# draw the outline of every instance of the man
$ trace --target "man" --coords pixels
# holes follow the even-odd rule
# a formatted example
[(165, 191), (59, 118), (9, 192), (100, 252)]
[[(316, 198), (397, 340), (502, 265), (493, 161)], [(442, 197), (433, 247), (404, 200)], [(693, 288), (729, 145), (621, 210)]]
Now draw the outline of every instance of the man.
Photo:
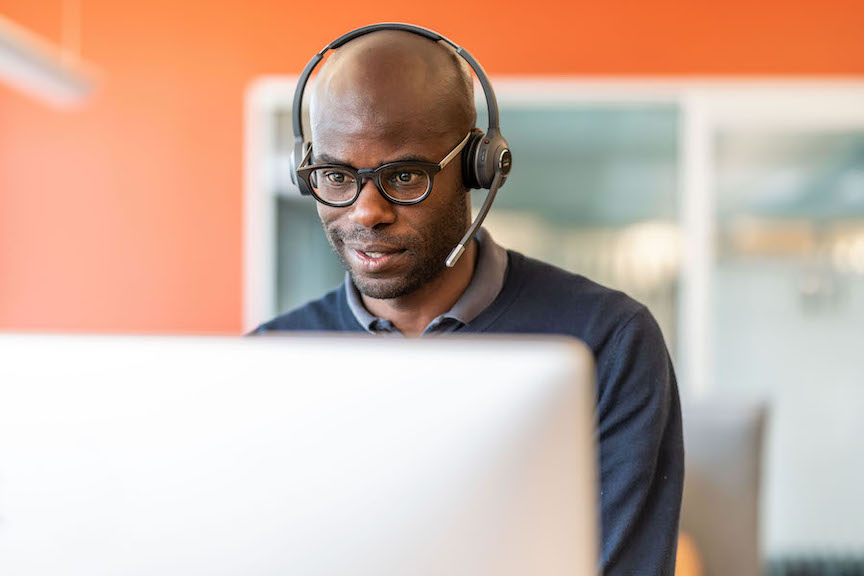
[[(444, 262), (471, 222), (469, 192), (463, 183), (459, 155), (452, 155), (472, 129), (476, 120), (471, 79), (455, 52), (428, 39), (402, 31), (379, 31), (354, 39), (335, 52), (320, 71), (311, 103), (312, 166), (329, 165), (316, 171), (311, 183), (318, 188), (318, 211), (327, 238), (347, 270), (346, 283), (323, 297), (260, 326), (256, 332), (279, 330), (346, 331), (401, 334), (407, 336), (444, 333), (549, 333), (570, 335), (585, 341), (596, 355), (598, 381), (597, 416), (600, 453), (603, 574), (673, 574), (683, 477), (683, 454), (679, 400), (673, 369), (660, 330), (648, 311), (632, 299), (580, 277), (500, 247), (482, 229), (452, 269)], [(350, 172), (337, 167), (371, 168), (406, 159), (434, 164), (453, 157), (434, 177), (432, 191), (419, 203), (403, 206), (390, 200), (424, 175), (408, 169), (365, 180), (352, 204), (336, 207), (324, 203), (350, 202), (358, 187)]]

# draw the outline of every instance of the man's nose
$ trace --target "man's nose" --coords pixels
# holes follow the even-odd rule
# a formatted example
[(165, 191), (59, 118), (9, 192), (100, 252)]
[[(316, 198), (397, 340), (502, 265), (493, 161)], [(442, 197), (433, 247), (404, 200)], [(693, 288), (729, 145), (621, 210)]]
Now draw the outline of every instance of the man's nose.
[(350, 207), (349, 220), (352, 222), (368, 228), (373, 228), (378, 225), (392, 223), (395, 219), (394, 205), (387, 200), (379, 191), (372, 179), (368, 178), (362, 186), (359, 197)]

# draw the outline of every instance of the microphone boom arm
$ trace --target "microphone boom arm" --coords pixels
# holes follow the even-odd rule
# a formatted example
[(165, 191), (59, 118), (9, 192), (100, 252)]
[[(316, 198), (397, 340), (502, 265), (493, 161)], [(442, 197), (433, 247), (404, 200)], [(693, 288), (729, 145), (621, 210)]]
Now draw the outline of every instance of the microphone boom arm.
[(456, 263), (465, 251), (465, 247), (472, 238), (481, 225), (489, 211), (504, 177), (501, 171), (496, 171), (492, 184), (485, 200), (477, 216), (460, 242), (450, 253), (446, 259), (445, 263), (448, 268), (452, 268)]

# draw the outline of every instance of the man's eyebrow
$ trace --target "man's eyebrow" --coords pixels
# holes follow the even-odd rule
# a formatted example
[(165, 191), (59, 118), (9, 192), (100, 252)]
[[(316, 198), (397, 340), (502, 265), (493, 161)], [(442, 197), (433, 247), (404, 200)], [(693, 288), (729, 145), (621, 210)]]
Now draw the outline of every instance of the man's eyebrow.
[(346, 166), (351, 166), (345, 162), (343, 162), (339, 159), (334, 157), (327, 154), (321, 154), (313, 152), (313, 159), (315, 164), (336, 164)]
[[(313, 159), (315, 164), (331, 164), (351, 167), (357, 169), (357, 168), (346, 162), (325, 153), (321, 154), (313, 153)], [(387, 161), (386, 164), (396, 162), (410, 162), (435, 163), (427, 158), (415, 155), (406, 155)], [(374, 168), (372, 167), (360, 167), (363, 168)]]

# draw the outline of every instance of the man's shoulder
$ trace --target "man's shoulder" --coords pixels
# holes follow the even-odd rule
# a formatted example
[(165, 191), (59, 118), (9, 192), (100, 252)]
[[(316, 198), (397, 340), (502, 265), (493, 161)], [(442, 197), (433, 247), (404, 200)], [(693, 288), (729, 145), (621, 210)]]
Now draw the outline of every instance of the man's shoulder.
[(530, 317), (538, 318), (551, 328), (560, 327), (562, 331), (575, 330), (582, 333), (603, 328), (613, 329), (627, 323), (635, 316), (649, 314), (643, 305), (622, 291), (605, 286), (582, 275), (571, 272), (554, 265), (508, 250), (510, 270), (508, 291), (515, 307)]
[(252, 334), (275, 331), (343, 331), (360, 328), (358, 324), (356, 328), (347, 323), (345, 311), (347, 307), (344, 284), (340, 284), (339, 286), (317, 299), (308, 302), (261, 325)]
[(563, 297), (606, 300), (633, 306), (640, 306), (637, 302), (621, 291), (606, 286), (584, 276), (564, 269), (552, 264), (524, 255), (512, 250), (507, 251), (513, 261), (520, 261), (524, 272), (525, 279), (542, 289), (557, 291)]
[[(519, 332), (552, 333), (573, 336), (585, 342), (594, 352), (602, 392), (620, 378), (615, 373), (637, 365), (653, 375), (664, 373), (663, 382), (674, 380), (662, 331), (650, 311), (643, 305), (623, 292), (606, 287), (583, 276), (571, 273), (549, 264), (513, 253), (514, 270), (521, 266), (522, 283), (510, 312), (502, 315), (502, 323), (507, 322), (506, 317), (519, 318)], [(647, 387), (643, 390), (662, 395), (668, 393), (665, 386)]]

